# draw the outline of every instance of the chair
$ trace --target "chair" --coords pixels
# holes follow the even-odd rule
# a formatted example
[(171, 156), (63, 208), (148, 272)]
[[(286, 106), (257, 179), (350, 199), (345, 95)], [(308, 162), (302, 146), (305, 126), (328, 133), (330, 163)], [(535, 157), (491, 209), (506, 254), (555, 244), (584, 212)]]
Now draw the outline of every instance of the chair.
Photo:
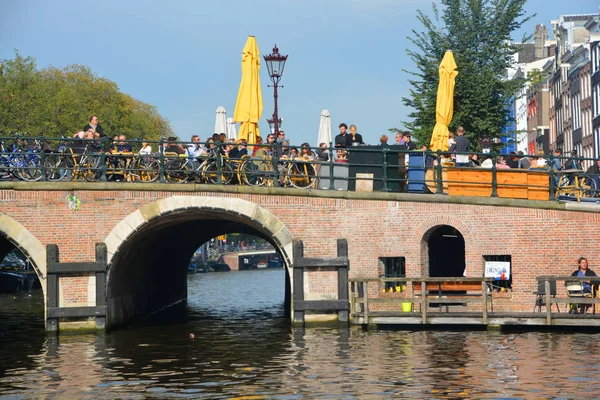
[[(565, 284), (569, 298), (593, 298), (593, 293), (584, 291), (584, 282), (580, 281), (565, 281)], [(587, 304), (582, 304), (574, 303), (570, 305), (572, 310), (576, 310), (576, 312), (579, 307), (580, 312), (586, 313), (584, 312), (588, 306)]]
[[(547, 306), (546, 301), (545, 280), (538, 280), (538, 290), (532, 293), (536, 295), (536, 297), (533, 311), (535, 312), (536, 308), (538, 308), (538, 312), (542, 312), (541, 311), (542, 306)], [(556, 295), (556, 281), (549, 281), (550, 289), (550, 296), (555, 299)], [(560, 312), (559, 306), (556, 302), (555, 305), (559, 314)]]

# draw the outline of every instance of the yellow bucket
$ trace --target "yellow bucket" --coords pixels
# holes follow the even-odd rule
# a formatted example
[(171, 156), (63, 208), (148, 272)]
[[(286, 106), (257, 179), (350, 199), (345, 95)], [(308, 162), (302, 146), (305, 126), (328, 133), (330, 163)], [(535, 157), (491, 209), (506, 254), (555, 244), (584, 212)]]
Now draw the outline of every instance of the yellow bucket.
[(405, 312), (412, 312), (412, 303), (408, 302), (403, 302), (402, 305), (402, 311)]

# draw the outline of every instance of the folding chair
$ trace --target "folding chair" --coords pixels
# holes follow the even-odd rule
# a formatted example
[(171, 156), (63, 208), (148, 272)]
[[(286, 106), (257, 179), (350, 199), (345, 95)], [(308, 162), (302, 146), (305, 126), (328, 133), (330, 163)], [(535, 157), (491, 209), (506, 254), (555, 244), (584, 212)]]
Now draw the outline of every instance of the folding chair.
[[(545, 280), (538, 280), (538, 290), (532, 293), (536, 295), (536, 297), (533, 311), (535, 312), (536, 308), (538, 308), (538, 312), (541, 312), (541, 308), (547, 306), (546, 301)], [(556, 295), (556, 281), (549, 281), (550, 289), (550, 296), (555, 299)], [(556, 302), (555, 305), (559, 314), (560, 312), (559, 306)]]
[[(584, 282), (580, 281), (565, 281), (565, 284), (569, 298), (593, 298), (593, 293), (584, 291)], [(569, 312), (575, 310), (575, 313), (579, 313), (579, 309), (584, 311), (580, 313), (584, 313), (588, 305), (586, 304), (571, 303)]]

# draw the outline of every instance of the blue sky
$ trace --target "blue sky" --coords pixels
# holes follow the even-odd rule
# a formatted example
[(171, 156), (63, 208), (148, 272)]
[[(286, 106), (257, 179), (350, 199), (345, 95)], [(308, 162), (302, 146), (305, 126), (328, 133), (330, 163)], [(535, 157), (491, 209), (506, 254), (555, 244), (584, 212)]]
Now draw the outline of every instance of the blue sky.
[[(334, 135), (340, 122), (355, 123), (367, 143), (375, 144), (388, 127), (399, 127), (410, 111), (402, 105), (401, 98), (408, 94), (409, 86), (403, 68), (411, 70), (415, 68), (405, 53), (411, 29), (421, 29), (415, 17), (417, 8), (430, 13), (432, 1), (426, 0), (211, 0), (176, 0), (168, 2), (145, 0), (76, 0), (0, 0), (0, 59), (13, 58), (15, 47), (25, 56), (34, 56), (40, 68), (50, 65), (61, 67), (74, 63), (87, 65), (97, 74), (116, 82), (123, 91), (141, 100), (157, 106), (161, 114), (168, 118), (179, 138), (187, 139), (196, 132), (205, 137), (213, 133), (216, 107), (225, 106), (228, 117), (233, 115), (241, 73), (241, 51), (248, 35), (256, 36), (261, 55), (269, 54), (276, 43), (281, 53), (289, 55), (279, 94), (279, 106), (287, 136), (296, 144), (307, 141), (316, 146), (320, 111), (326, 108), (331, 112)], [(598, 12), (598, 0), (529, 0), (526, 11), (539, 14), (527, 27), (532, 33), (537, 23), (549, 24), (557, 15)], [(264, 105), (260, 127), (263, 134), (269, 130), (265, 120), (271, 116), (273, 107), (272, 94), (265, 65), (260, 71)]]

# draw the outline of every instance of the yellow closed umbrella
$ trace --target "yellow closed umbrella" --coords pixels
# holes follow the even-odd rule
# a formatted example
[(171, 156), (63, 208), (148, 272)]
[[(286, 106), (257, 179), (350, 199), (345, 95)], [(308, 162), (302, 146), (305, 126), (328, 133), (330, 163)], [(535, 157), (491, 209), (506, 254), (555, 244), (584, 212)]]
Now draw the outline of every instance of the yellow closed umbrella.
[(249, 36), (243, 49), (242, 58), (242, 76), (237, 99), (233, 120), (241, 123), (238, 135), (238, 139), (245, 139), (251, 144), (255, 143), (260, 136), (258, 126), (258, 122), (262, 113), (263, 105), (259, 74), (260, 70), (260, 60), (258, 47), (254, 36)]
[(458, 74), (456, 70), (457, 66), (454, 59), (452, 51), (446, 51), (439, 68), (439, 83), (437, 95), (436, 114), (436, 124), (434, 128), (430, 144), (430, 149), (434, 151), (440, 150), (444, 152), (448, 150), (449, 131), (448, 126), (452, 119), (453, 115), (454, 95), (455, 79)]

